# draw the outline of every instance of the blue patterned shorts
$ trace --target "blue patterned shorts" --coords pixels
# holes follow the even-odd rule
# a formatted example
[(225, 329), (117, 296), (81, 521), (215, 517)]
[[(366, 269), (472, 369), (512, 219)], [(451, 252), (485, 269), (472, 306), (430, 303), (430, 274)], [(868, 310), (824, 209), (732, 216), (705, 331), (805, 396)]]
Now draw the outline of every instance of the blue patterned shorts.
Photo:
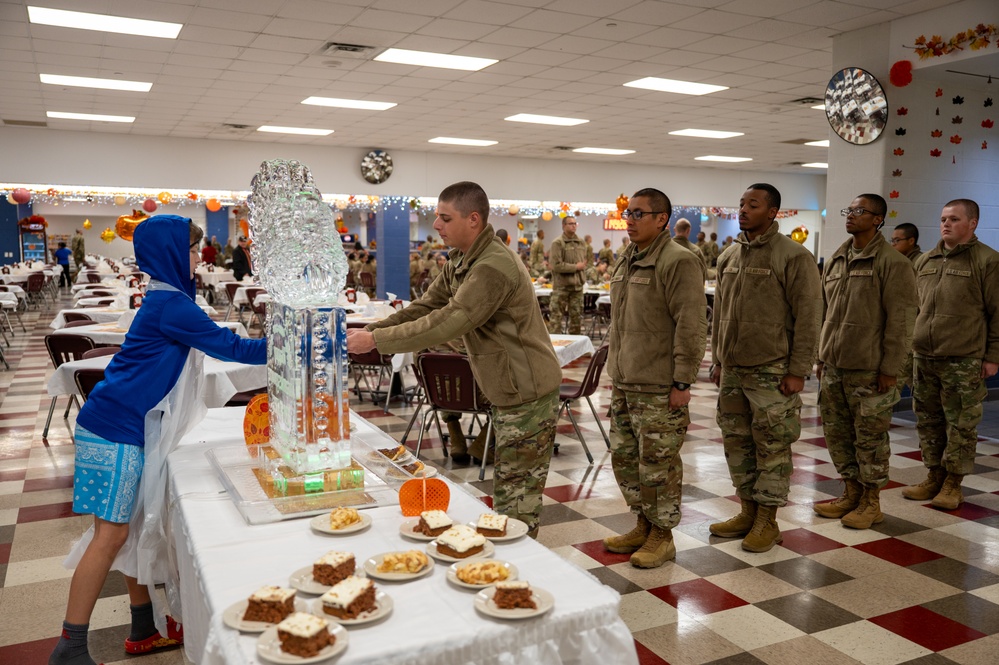
[(120, 524), (129, 522), (138, 491), (144, 463), (144, 451), (142, 447), (111, 442), (98, 436), (78, 424), (75, 433), (75, 462), (73, 504), (73, 511), (80, 514), (92, 514), (99, 519)]

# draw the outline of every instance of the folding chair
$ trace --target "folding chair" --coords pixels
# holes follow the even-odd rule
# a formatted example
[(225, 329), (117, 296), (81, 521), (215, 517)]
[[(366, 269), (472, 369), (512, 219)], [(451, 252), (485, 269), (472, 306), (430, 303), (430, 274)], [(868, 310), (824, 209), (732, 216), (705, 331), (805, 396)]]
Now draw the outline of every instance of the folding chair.
[[(58, 369), (65, 362), (82, 359), (85, 352), (95, 348), (94, 342), (88, 337), (72, 334), (50, 334), (45, 336), (44, 341), (54, 367)], [(52, 398), (42, 438), (46, 440), (58, 396)], [(67, 419), (72, 405), (76, 400), (75, 395), (71, 395), (63, 419)]]
[[(561, 416), (563, 411), (567, 414), (582, 445), (590, 465), (593, 463), (593, 458), (571, 410), (571, 402), (581, 398), (585, 398), (603, 436), (608, 449), (610, 449), (610, 442), (591, 400), (591, 396), (597, 389), (602, 371), (608, 357), (608, 345), (602, 345), (593, 355), (581, 383), (577, 385), (569, 384), (562, 384), (559, 389), (560, 408), (557, 415), (556, 423)], [(553, 452), (557, 453), (560, 445), (555, 442)]]
[[(384, 378), (387, 372), (389, 378), (388, 385), (385, 391), (385, 402), (384, 411), (388, 414), (392, 388), (397, 372), (392, 363), (393, 356), (380, 354), (376, 349), (363, 354), (348, 354), (350, 368), (354, 381), (354, 392), (362, 402), (363, 400), (360, 384), (362, 379), (373, 404), (376, 400), (376, 394), (382, 392), (381, 387)], [(372, 389), (368, 377), (368, 372), (377, 371), (377, 385)], [(347, 329), (364, 328), (365, 324), (348, 322)]]
[(88, 369), (79, 369), (74, 371), (74, 381), (81, 396), (84, 402), (89, 398), (89, 395), (97, 384), (104, 380), (106, 372), (102, 369), (90, 368)]

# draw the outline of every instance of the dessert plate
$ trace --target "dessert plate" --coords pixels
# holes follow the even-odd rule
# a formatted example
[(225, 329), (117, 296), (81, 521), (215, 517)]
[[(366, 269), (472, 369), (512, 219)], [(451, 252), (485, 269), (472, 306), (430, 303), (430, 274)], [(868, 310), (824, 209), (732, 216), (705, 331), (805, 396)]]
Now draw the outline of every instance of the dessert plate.
[[(231, 605), (223, 611), (223, 622), (229, 627), (241, 632), (250, 633), (259, 633), (263, 632), (268, 628), (277, 624), (265, 622), (251, 621), (245, 621), (243, 618), (249, 603), (248, 599), (243, 599)], [(294, 603), (295, 611), (309, 613), (308, 606), (305, 600), (296, 597)]]
[(376, 591), (375, 602), (375, 609), (368, 612), (363, 613), (354, 619), (342, 619), (326, 613), (323, 608), (323, 604), (322, 599), (317, 599), (312, 602), (312, 614), (322, 617), (332, 622), (347, 626), (365, 624), (379, 620), (387, 616), (392, 612), (394, 605), (393, 600), (384, 591)]
[(344, 535), (360, 531), (371, 525), (372, 519), (367, 513), (359, 512), (360, 521), (340, 529), (331, 529), (329, 526), (329, 513), (325, 513), (314, 517), (310, 520), (309, 524), (312, 529), (319, 532), (331, 535)]
[(485, 615), (496, 618), (514, 620), (524, 619), (539, 616), (551, 610), (554, 605), (554, 597), (548, 591), (535, 587), (531, 588), (532, 598), (537, 606), (537, 609), (526, 609), (522, 608), (512, 609), (499, 609), (492, 600), (496, 590), (493, 585), (478, 592), (474, 599), (475, 609)]
[(415, 527), (419, 524), (420, 517), (405, 520), (400, 526), (400, 534), (405, 537), (415, 540), (428, 542), (436, 539), (437, 536), (428, 536), (420, 532), (415, 531)]
[[(505, 536), (484, 536), (489, 540), (495, 542), (505, 542), (515, 540), (521, 538), (527, 534), (529, 530), (527, 524), (520, 520), (510, 517), (507, 521), (507, 531)], [(477, 522), (470, 522), (467, 524), (474, 529), (477, 525)]]
[(426, 550), (429, 555), (434, 558), (441, 561), (450, 563), (464, 561), (471, 559), (488, 557), (492, 556), (495, 551), (495, 546), (487, 539), (482, 551), (468, 557), (459, 558), (450, 556), (442, 553), (438, 551), (436, 541), (428, 543)]
[(433, 559), (428, 559), (428, 564), (418, 571), (414, 573), (378, 572), (378, 566), (382, 564), (386, 554), (392, 554), (392, 552), (377, 555), (364, 562), (363, 567), (364, 572), (370, 577), (386, 581), (392, 581), (403, 582), (408, 581), (422, 577), (430, 573), (435, 568), (435, 563)]
[(276, 626), (272, 626), (265, 630), (257, 642), (257, 653), (262, 659), (281, 665), (303, 665), (321, 662), (339, 655), (347, 648), (349, 640), (348, 634), (345, 628), (339, 624), (331, 623), (328, 629), (335, 638), (334, 644), (323, 649), (314, 657), (305, 658), (283, 652), (281, 649)]
[[(481, 589), (491, 586), (497, 582), (469, 583), (461, 580), (457, 575), (458, 569), (470, 562), (464, 561), (453, 563), (447, 570), (447, 577), (448, 581), (457, 586), (470, 589)], [(516, 566), (508, 562), (497, 560), (490, 560), (503, 567), (507, 570), (508, 575), (506, 579), (501, 581), (512, 581), (517, 579), (519, 571)], [(486, 561), (472, 558), (475, 563), (486, 563)]]

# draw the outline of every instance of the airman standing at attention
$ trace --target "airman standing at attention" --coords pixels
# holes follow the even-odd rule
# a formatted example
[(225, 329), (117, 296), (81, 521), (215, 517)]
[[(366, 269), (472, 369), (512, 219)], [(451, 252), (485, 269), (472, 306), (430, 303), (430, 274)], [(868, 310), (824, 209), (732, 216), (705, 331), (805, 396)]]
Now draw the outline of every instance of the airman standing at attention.
[(538, 230), (536, 240), (531, 244), (530, 253), (529, 266), (531, 270), (541, 273), (545, 270), (545, 249), (543, 241), (545, 235), (543, 230)]
[(918, 227), (910, 223), (903, 223), (896, 226), (892, 232), (891, 243), (894, 248), (904, 256), (913, 264), (923, 253), (918, 245), (919, 233)]
[(951, 510), (958, 508), (963, 499), (961, 487), (964, 476), (972, 471), (976, 453), (978, 424), (983, 416), (982, 401), (987, 393), (985, 381), (999, 370), (999, 253), (979, 241), (975, 234), (980, 214), (978, 203), (968, 199), (957, 199), (946, 204), (941, 213), (941, 240), (933, 249), (922, 255), (915, 265), (919, 305), (914, 332), (914, 379), (913, 398), (922, 458), (929, 475), (920, 485), (905, 488), (902, 493), (907, 500), (930, 501), (936, 507)]
[(702, 279), (706, 279), (707, 275), (707, 259), (698, 246), (690, 242), (689, 238), (692, 228), (690, 222), (684, 218), (679, 218), (674, 225), (674, 239), (677, 244), (691, 252), (697, 256), (702, 266)]
[(827, 449), (844, 483), (843, 496), (831, 502), (817, 503), (812, 507), (819, 516), (841, 519), (842, 525), (863, 530), (884, 520), (880, 505), (880, 491), (889, 481), (889, 430), (892, 408), (901, 399), (897, 383), (909, 351), (917, 305), (915, 277), (909, 262), (889, 246), (880, 232), (888, 208), (884, 199), (876, 194), (860, 194), (842, 213), (846, 218), (846, 230), (852, 237), (833, 254), (823, 274), (824, 317), (820, 339), (817, 375), (821, 382), (819, 405)]
[(586, 248), (586, 255), (584, 261), (587, 267), (593, 266), (595, 261), (595, 255), (594, 250), (592, 244), (592, 236), (588, 235), (584, 236), (584, 240)]
[(612, 248), (611, 247), (611, 240), (607, 237), (603, 242), (603, 246), (598, 255), (598, 261), (605, 261), (609, 266), (613, 266), (615, 262), (615, 256)]
[(723, 434), (725, 456), (742, 509), (733, 519), (710, 525), (710, 533), (723, 537), (745, 536), (741, 548), (754, 552), (766, 552), (782, 540), (776, 519), (778, 507), (786, 505), (792, 469), (791, 445), (800, 435), (801, 391), (814, 363), (821, 318), (821, 287), (814, 257), (803, 247), (781, 233), (776, 218), (780, 208), (780, 193), (772, 184), (752, 184), (741, 197), (739, 211), (740, 232), (735, 245), (719, 258), (713, 316), (712, 350), (714, 361), (710, 377), (720, 388), (716, 418)]
[(549, 254), (549, 263), (551, 268), (553, 289), (550, 301), (550, 310), (548, 328), (551, 334), (562, 334), (563, 316), (568, 315), (568, 334), (575, 335), (580, 334), (583, 305), (583, 295), (585, 283), (586, 253), (586, 245), (576, 234), (577, 223), (574, 217), (568, 216), (562, 219), (562, 234), (552, 242)]

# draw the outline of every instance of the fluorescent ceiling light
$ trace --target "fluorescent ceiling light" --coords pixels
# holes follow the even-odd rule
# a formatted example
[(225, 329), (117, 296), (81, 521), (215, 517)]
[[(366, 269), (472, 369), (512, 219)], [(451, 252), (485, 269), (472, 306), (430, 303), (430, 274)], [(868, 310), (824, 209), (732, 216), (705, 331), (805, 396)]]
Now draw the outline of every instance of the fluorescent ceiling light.
[(812, 106), (809, 108), (816, 110), (825, 110), (825, 107), (824, 103)]
[(801, 165), (804, 167), (812, 168), (827, 169), (828, 167), (828, 163), (815, 162), (811, 163), (805, 163)]
[(726, 156), (708, 155), (706, 156), (695, 157), (695, 160), (702, 161), (728, 162), (731, 163), (752, 161), (752, 158)]
[(690, 95), (700, 95), (709, 94), (728, 89), (728, 86), (722, 86), (698, 83), (654, 77), (648, 77), (626, 83), (623, 86)]
[(499, 61), (494, 59), (444, 54), (431, 52), (389, 48), (373, 59), (377, 61), (411, 65), (471, 71), (478, 71)]
[(104, 14), (98, 14), (28, 6), (29, 22), (37, 24), (109, 32), (141, 36), (176, 39), (183, 25), (182, 24), (122, 17)]
[(741, 132), (737, 132), (697, 129), (686, 129), (669, 132), (670, 135), (704, 138), (723, 139), (745, 135)]
[(327, 129), (299, 128), (295, 127), (269, 126), (261, 126), (256, 130), (262, 132), (280, 133), (302, 135), (325, 136), (332, 134), (335, 130)]
[(431, 143), (484, 147), (487, 146), (496, 145), (498, 141), (447, 137), (436, 137), (427, 141)]
[(831, 145), (828, 139), (822, 140), (807, 142), (803, 145), (818, 147), (825, 147), (827, 148)]
[(143, 92), (148, 92), (152, 86), (151, 82), (132, 81), (111, 79), (45, 74), (40, 74), (40, 82), (47, 84), (117, 90)]
[(503, 118), (507, 121), (554, 125), (563, 126), (572, 126), (586, 123), (590, 121), (582, 119), (522, 113)]
[(607, 155), (620, 155), (633, 154), (635, 150), (621, 149), (599, 148), (593, 147), (583, 147), (572, 150), (573, 152), (580, 153)]
[(313, 96), (302, 101), (301, 104), (333, 107), (353, 109), (372, 110), (380, 111), (389, 109), (397, 105), (397, 103), (344, 99)]
[(110, 115), (61, 112), (55, 112), (49, 111), (45, 114), (50, 118), (110, 122), (116, 122), (129, 123), (134, 122), (135, 117)]

